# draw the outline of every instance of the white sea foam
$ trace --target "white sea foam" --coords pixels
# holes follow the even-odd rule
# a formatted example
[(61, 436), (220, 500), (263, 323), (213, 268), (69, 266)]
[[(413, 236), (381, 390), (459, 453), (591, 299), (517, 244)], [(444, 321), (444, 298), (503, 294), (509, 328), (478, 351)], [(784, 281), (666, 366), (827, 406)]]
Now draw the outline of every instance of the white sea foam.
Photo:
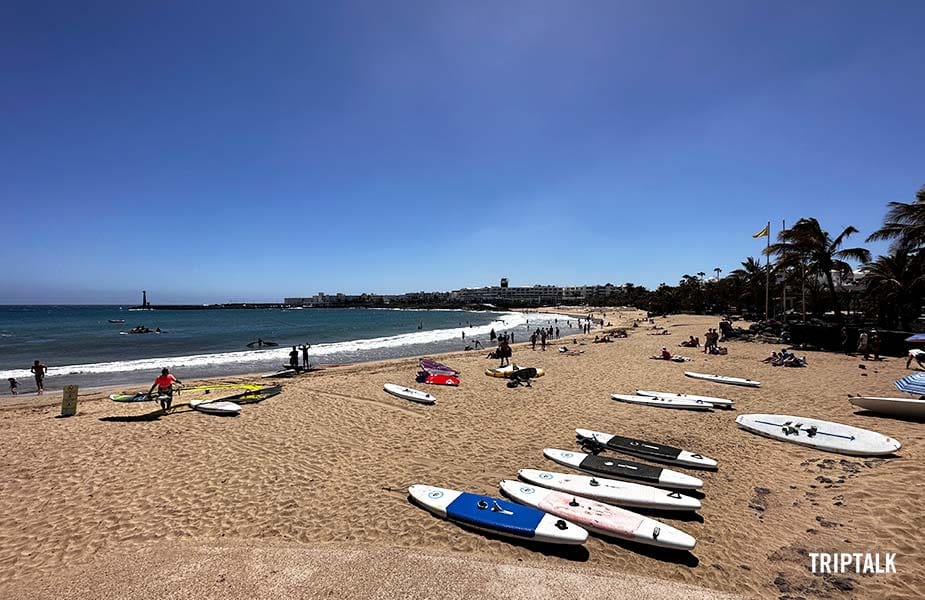
[[(319, 344), (311, 346), (310, 355), (315, 360), (341, 355), (348, 359), (350, 354), (416, 345), (423, 345), (457, 339), (465, 332), (467, 341), (483, 336), (485, 343), (491, 330), (502, 331), (524, 326), (528, 320), (533, 324), (552, 323), (555, 318), (573, 321), (574, 317), (553, 314), (508, 312), (502, 314), (500, 318), (481, 326), (428, 330), (392, 336)], [(158, 370), (163, 367), (175, 368), (198, 368), (214, 366), (275, 362), (280, 365), (288, 361), (289, 347), (171, 357), (159, 357), (131, 360), (60, 366), (50, 366), (47, 375), (51, 377), (78, 375)], [(32, 376), (28, 369), (0, 371), (0, 381), (11, 377), (26, 378)]]

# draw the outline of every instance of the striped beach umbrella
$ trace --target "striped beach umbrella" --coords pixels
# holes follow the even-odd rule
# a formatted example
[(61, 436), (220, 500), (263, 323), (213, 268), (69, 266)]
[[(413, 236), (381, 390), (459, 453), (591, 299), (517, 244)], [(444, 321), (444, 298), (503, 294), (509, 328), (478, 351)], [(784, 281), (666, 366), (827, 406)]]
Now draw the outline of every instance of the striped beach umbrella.
[(918, 333), (920, 334), (915, 334), (905, 339), (905, 343), (916, 344), (925, 344), (925, 333)]
[(921, 395), (925, 395), (925, 372), (918, 372), (907, 376), (895, 381), (895, 385), (900, 391), (911, 394)]

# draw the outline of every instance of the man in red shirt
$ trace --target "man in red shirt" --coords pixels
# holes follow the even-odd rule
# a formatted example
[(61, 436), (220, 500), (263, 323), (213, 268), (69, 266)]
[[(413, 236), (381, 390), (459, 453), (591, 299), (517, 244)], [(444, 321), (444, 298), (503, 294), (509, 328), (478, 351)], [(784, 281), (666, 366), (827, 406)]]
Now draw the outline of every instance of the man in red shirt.
[(172, 402), (173, 384), (182, 384), (182, 382), (169, 373), (168, 368), (163, 368), (159, 377), (157, 377), (149, 392), (149, 396), (153, 393), (156, 387), (158, 393), (157, 397), (161, 404), (162, 410), (166, 412), (170, 407)]

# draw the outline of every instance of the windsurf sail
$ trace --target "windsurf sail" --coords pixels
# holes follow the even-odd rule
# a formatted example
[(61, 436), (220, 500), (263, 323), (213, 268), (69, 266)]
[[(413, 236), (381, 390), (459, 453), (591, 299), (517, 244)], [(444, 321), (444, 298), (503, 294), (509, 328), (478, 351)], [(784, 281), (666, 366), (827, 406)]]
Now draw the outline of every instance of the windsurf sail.
[(458, 375), (460, 372), (448, 366), (428, 358), (420, 359), (420, 366), (423, 371), (429, 374), (434, 375), (440, 374), (447, 375)]
[(223, 384), (203, 385), (191, 387), (186, 387), (182, 388), (182, 392), (206, 391), (219, 390), (248, 390), (252, 391), (261, 389), (266, 386), (259, 384), (245, 384)]

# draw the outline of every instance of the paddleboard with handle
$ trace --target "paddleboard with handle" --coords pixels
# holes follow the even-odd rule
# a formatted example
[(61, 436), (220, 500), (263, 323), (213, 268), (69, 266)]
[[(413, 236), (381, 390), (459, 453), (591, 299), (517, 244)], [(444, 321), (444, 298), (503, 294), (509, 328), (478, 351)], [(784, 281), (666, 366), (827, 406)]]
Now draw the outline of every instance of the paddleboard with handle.
[(700, 500), (680, 493), (651, 486), (618, 480), (581, 475), (575, 475), (531, 469), (520, 469), (517, 474), (522, 480), (538, 486), (573, 494), (620, 506), (672, 511), (686, 511), (697, 510), (701, 508)]
[(201, 412), (216, 415), (231, 416), (238, 415), (241, 411), (241, 406), (233, 402), (221, 400), (215, 401), (204, 399), (190, 401), (189, 404), (193, 409)]
[(887, 415), (917, 418), (925, 418), (925, 400), (904, 398), (878, 397), (851, 397), (848, 402), (858, 407), (874, 412)]
[(713, 405), (709, 403), (698, 400), (681, 399), (619, 394), (612, 394), (611, 397), (614, 400), (631, 404), (661, 408), (682, 410), (705, 411), (709, 411), (713, 409)]
[(575, 429), (579, 442), (589, 441), (599, 445), (603, 449), (619, 452), (658, 462), (669, 463), (689, 467), (707, 469), (716, 469), (717, 461), (709, 457), (681, 449), (652, 442), (605, 433), (584, 429)]
[(696, 544), (695, 538), (682, 531), (651, 518), (620, 508), (597, 501), (512, 480), (502, 480), (499, 485), (502, 492), (510, 498), (520, 503), (573, 522), (594, 533), (664, 548), (679, 550), (692, 550)]
[(436, 398), (430, 394), (422, 391), (394, 384), (389, 383), (384, 385), (384, 391), (397, 397), (414, 402), (424, 404), (435, 404)]
[(516, 504), (503, 499), (434, 486), (415, 484), (408, 488), (409, 494), (416, 504), (441, 517), (483, 531), (514, 538), (544, 543), (574, 545), (582, 544), (587, 540), (588, 532), (581, 527), (537, 509)]
[(711, 404), (716, 408), (733, 408), (734, 401), (720, 398), (685, 394), (653, 391), (641, 390), (636, 389), (636, 395), (643, 396), (700, 401)]
[(760, 387), (761, 383), (750, 379), (727, 376), (686, 371), (685, 374), (687, 377), (731, 385), (735, 385), (745, 387)]
[(892, 454), (901, 448), (901, 442), (876, 432), (843, 424), (796, 416), (771, 414), (746, 414), (736, 417), (736, 423), (740, 428), (770, 438), (807, 446), (826, 451), (857, 456), (879, 456)]
[(569, 467), (610, 478), (673, 489), (699, 489), (704, 485), (702, 480), (683, 473), (662, 468), (618, 459), (558, 449), (546, 448), (543, 454), (550, 460)]

